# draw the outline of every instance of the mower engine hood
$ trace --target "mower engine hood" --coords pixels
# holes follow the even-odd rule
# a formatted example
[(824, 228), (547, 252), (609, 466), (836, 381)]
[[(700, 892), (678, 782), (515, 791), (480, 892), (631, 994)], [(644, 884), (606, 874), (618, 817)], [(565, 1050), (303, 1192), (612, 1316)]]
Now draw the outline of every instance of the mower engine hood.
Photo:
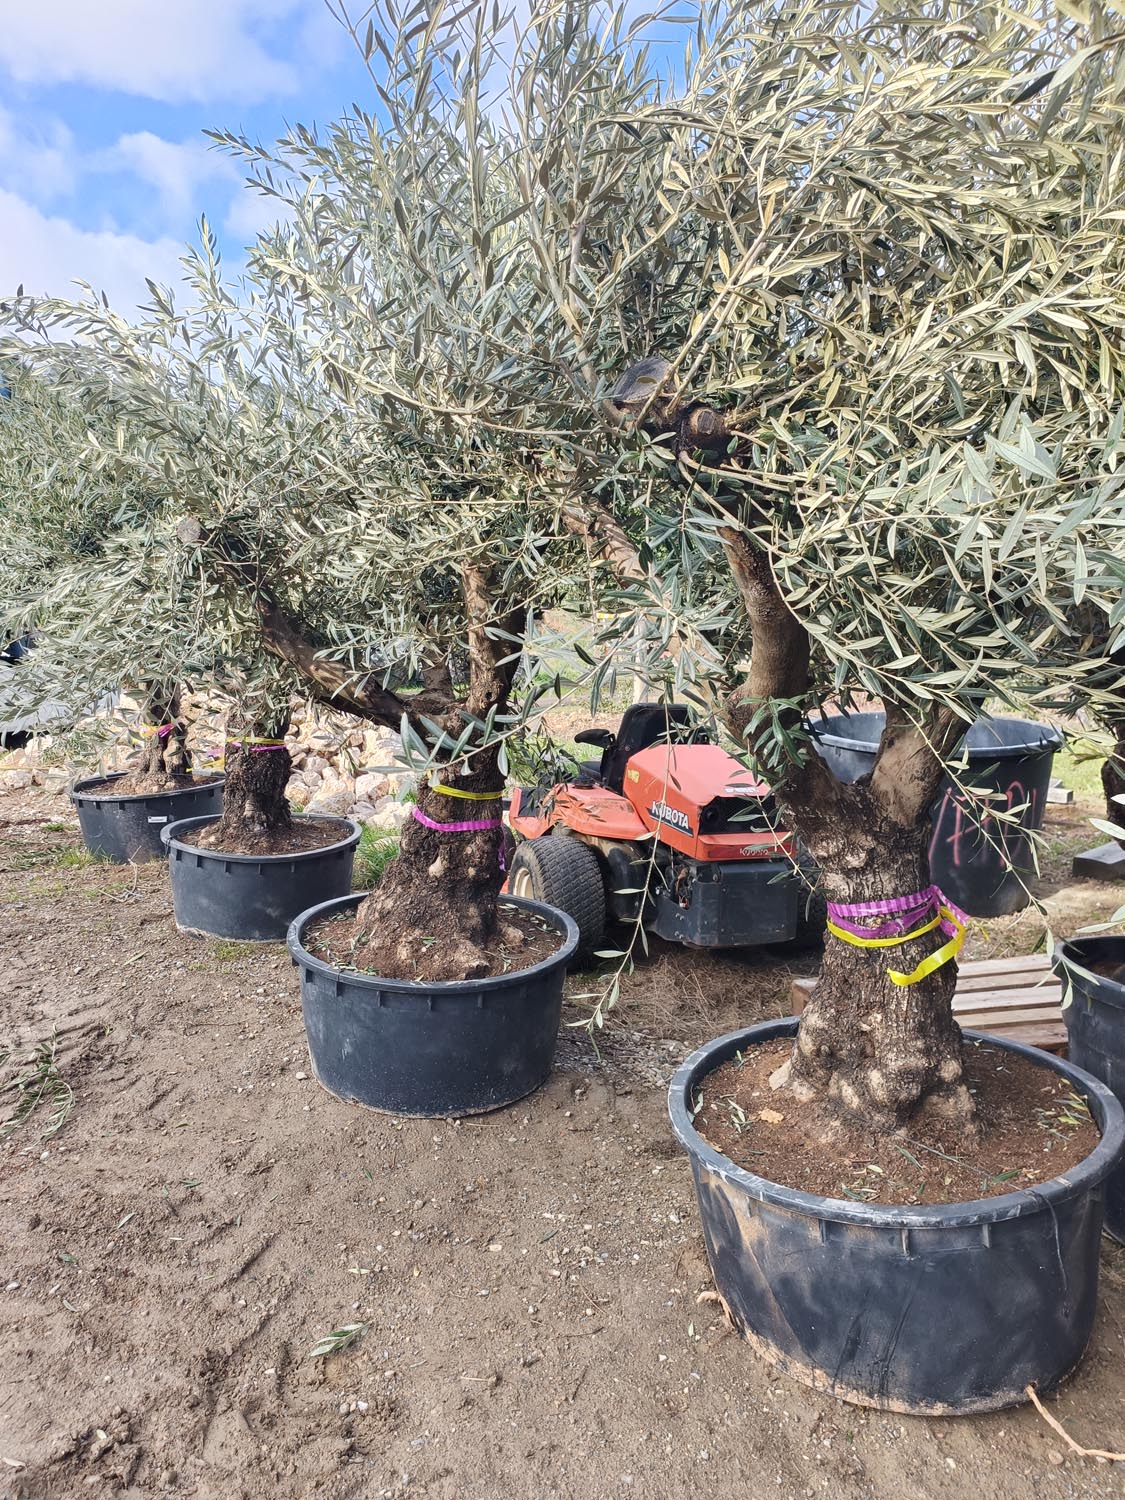
[(622, 790), (647, 829), (657, 834), (661, 841), (699, 860), (722, 860), (771, 857), (791, 850), (792, 836), (776, 827), (769, 785), (754, 776), (718, 745), (652, 745), (629, 758)]

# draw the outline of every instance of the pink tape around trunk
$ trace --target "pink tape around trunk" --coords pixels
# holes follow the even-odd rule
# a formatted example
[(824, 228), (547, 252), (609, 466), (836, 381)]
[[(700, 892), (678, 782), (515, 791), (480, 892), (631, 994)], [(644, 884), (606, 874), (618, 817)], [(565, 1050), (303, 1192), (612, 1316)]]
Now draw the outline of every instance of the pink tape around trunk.
[[(935, 884), (925, 890), (890, 900), (850, 903), (828, 903), (828, 916), (832, 922), (856, 936), (874, 938), (887, 938), (905, 935), (943, 906), (952, 911), (963, 925), (969, 920)], [(952, 937), (958, 929), (944, 917), (941, 925), (943, 932)], [(870, 926), (870, 919), (882, 916), (888, 920)]]
[(439, 822), (432, 819), (415, 807), (412, 813), (414, 819), (430, 829), (443, 832), (469, 832), (482, 831), (502, 827), (502, 819), (475, 820), (452, 822)]

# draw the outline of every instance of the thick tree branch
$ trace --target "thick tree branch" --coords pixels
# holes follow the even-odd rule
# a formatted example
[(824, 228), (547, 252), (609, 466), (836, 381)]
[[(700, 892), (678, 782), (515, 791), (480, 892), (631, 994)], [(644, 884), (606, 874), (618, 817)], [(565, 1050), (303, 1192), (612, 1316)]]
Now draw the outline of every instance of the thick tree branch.
[(910, 826), (926, 818), (943, 775), (945, 759), (965, 732), (965, 722), (948, 708), (936, 707), (921, 724), (900, 705), (888, 701), (886, 705), (886, 723), (870, 782), (871, 793), (885, 808), (892, 821), (903, 826)]
[(404, 713), (413, 720), (417, 711), (418, 699), (408, 702), (382, 686), (375, 673), (359, 679), (339, 663), (320, 654), (261, 587), (256, 587), (251, 600), (258, 619), (265, 648), (294, 669), (308, 682), (313, 696), (324, 705), (353, 714), (384, 726), (397, 729)]
[(560, 517), (569, 532), (589, 542), (594, 557), (608, 565), (619, 583), (624, 587), (645, 582), (647, 577), (639, 552), (621, 525), (606, 508), (599, 503), (573, 498), (564, 503)]
[(470, 677), (468, 712), (482, 718), (492, 707), (506, 704), (519, 662), (518, 642), (522, 641), (526, 623), (526, 611), (522, 606), (501, 615), (496, 612), (495, 596), (498, 592), (496, 570), (476, 562), (468, 562), (462, 565), (462, 585), (469, 621), (468, 637)]
[[(215, 533), (208, 539), (213, 549), (210, 556), (226, 578), (250, 604), (259, 623), (263, 648), (290, 666), (308, 683), (312, 697), (326, 706), (355, 715), (385, 727), (398, 729), (405, 713), (421, 734), (425, 734), (420, 715), (440, 716), (449, 710), (450, 702), (442, 695), (439, 702), (426, 692), (406, 700), (382, 686), (376, 673), (359, 676), (321, 653), (280, 606), (263, 577), (259, 563), (245, 555), (238, 538)], [(179, 527), (182, 541), (199, 543), (203, 530), (194, 519), (188, 519)]]

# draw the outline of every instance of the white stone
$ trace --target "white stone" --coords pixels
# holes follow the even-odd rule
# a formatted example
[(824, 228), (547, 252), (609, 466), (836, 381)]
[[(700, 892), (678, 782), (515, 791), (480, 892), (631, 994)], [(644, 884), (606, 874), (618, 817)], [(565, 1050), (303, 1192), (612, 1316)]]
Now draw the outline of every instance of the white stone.
[(374, 807), (372, 816), (369, 820), (372, 826), (393, 830), (399, 830), (411, 816), (411, 808), (407, 804), (398, 802), (391, 798), (384, 798)]
[(332, 792), (321, 791), (308, 802), (304, 810), (308, 814), (327, 816), (344, 816), (348, 814), (352, 801), (351, 793), (345, 787)]
[(357, 776), (355, 784), (355, 793), (358, 800), (373, 803), (386, 796), (389, 790), (386, 777), (367, 773)]

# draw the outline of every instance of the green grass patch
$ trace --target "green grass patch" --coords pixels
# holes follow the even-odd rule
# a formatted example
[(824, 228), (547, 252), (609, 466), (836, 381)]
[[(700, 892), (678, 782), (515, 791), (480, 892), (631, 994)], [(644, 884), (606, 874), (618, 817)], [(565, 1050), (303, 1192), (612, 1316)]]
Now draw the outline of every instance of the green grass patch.
[(211, 946), (211, 954), (219, 963), (233, 963), (252, 956), (260, 952), (260, 945), (256, 943), (232, 940), (218, 940)]
[(53, 856), (53, 863), (59, 868), (83, 868), (101, 863), (111, 863), (106, 859), (96, 855), (84, 847), (69, 847), (55, 852)]
[(397, 834), (367, 826), (363, 830), (355, 856), (353, 884), (356, 889), (366, 890), (371, 888), (378, 882), (390, 861), (397, 856), (400, 840)]
[(1077, 796), (1100, 799), (1103, 794), (1101, 775), (1104, 758), (1085, 749), (1077, 751), (1068, 747), (1056, 753), (1053, 764), (1053, 774)]

